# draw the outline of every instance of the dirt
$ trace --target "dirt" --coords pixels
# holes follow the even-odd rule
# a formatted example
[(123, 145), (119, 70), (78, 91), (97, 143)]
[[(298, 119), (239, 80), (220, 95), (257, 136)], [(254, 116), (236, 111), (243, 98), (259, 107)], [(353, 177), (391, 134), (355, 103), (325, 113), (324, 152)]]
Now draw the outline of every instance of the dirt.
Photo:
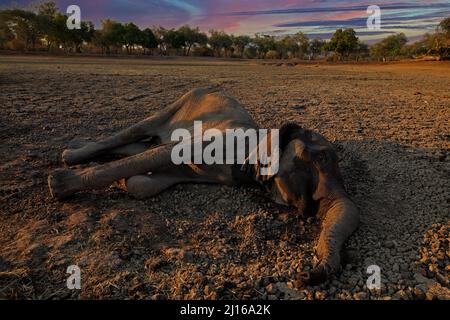
[[(0, 56), (0, 298), (39, 299), (124, 299), (445, 299), (449, 299), (450, 155), (450, 64), (442, 62), (417, 62), (380, 65), (351, 65), (300, 64), (287, 68), (250, 61), (230, 61), (207, 59), (121, 59), (74, 57)], [(320, 226), (318, 221), (297, 216), (289, 209), (272, 204), (256, 189), (210, 185), (179, 185), (150, 200), (136, 200), (114, 187), (77, 195), (63, 203), (51, 199), (47, 186), (47, 174), (63, 165), (60, 160), (61, 151), (75, 138), (97, 138), (107, 136), (140, 120), (173, 101), (193, 87), (216, 85), (236, 97), (262, 127), (276, 128), (286, 121), (295, 121), (305, 127), (319, 131), (335, 144), (348, 191), (361, 210), (361, 226), (348, 242), (343, 270), (320, 286), (302, 287), (295, 275), (312, 267), (314, 245)], [(81, 290), (68, 290), (66, 268), (77, 264), (81, 271)], [(366, 285), (368, 265), (381, 267), (381, 289), (369, 290)]]

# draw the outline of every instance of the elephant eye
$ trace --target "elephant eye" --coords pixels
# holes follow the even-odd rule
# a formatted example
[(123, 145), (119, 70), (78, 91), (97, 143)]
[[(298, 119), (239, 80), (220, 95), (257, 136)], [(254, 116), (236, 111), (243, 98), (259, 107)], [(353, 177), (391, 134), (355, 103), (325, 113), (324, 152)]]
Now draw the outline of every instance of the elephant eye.
[(317, 158), (316, 158), (318, 163), (321, 165), (326, 165), (328, 161), (328, 157), (326, 153), (327, 152), (321, 151), (323, 152), (318, 153)]

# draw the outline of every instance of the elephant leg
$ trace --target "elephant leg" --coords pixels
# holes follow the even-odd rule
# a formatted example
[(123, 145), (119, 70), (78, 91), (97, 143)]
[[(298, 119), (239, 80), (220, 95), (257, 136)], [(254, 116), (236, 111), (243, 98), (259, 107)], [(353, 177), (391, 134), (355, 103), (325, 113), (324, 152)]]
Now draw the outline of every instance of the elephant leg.
[(172, 165), (171, 156), (171, 152), (173, 144), (168, 144), (159, 146), (138, 154), (108, 163), (90, 168), (74, 170), (66, 169), (58, 170), (49, 176), (48, 181), (49, 188), (52, 196), (61, 199), (80, 191), (102, 188), (108, 186), (113, 182), (121, 179), (156, 171), (160, 171)]
[[(127, 157), (135, 155), (146, 151), (156, 144), (151, 141), (147, 141), (137, 142), (125, 145), (108, 151), (105, 155), (108, 156), (112, 156)], [(74, 141), (70, 142), (68, 146), (69, 149), (78, 149), (83, 147), (92, 142), (89, 138), (78, 138)]]
[(62, 156), (63, 162), (68, 165), (75, 165), (86, 161), (113, 149), (114, 149), (139, 141), (152, 136), (156, 136), (162, 123), (160, 116), (153, 116), (125, 129), (114, 135), (106, 138), (97, 142), (91, 142), (78, 149), (67, 149), (63, 151)]
[(122, 179), (119, 183), (119, 187), (124, 190), (130, 193), (134, 197), (138, 199), (142, 199), (149, 198), (155, 196), (170, 187), (176, 184), (183, 182), (188, 182), (187, 180), (177, 176), (173, 174), (163, 173), (155, 173), (148, 175), (139, 175), (131, 177), (127, 179)]
[(128, 157), (136, 155), (140, 153), (142, 153), (148, 150), (153, 146), (155, 145), (150, 142), (136, 142), (138, 143), (133, 143), (116, 148), (108, 152), (108, 154), (115, 156)]
[(92, 142), (78, 149), (67, 149), (63, 151), (62, 158), (63, 162), (68, 165), (75, 165), (86, 161), (109, 150), (113, 149), (142, 140), (149, 137), (158, 136), (162, 126), (177, 112), (187, 104), (197, 103), (198, 99), (202, 97), (204, 94), (213, 92), (217, 90), (213, 88), (204, 88), (192, 90), (170, 105), (154, 115), (112, 136), (97, 142)]

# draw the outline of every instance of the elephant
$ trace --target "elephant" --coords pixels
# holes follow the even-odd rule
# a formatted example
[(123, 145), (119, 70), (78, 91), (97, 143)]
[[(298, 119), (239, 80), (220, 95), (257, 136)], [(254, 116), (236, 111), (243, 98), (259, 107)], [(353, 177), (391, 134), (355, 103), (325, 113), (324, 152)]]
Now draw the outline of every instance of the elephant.
[[(300, 212), (311, 215), (316, 215), (321, 222), (321, 230), (315, 248), (317, 262), (312, 269), (299, 275), (302, 282), (311, 285), (323, 282), (331, 275), (341, 270), (342, 252), (345, 242), (359, 225), (359, 210), (346, 192), (338, 164), (338, 159), (332, 144), (324, 137), (318, 133), (304, 128), (293, 122), (286, 123), (278, 130), (278, 168), (274, 174), (260, 175), (262, 164), (258, 161), (249, 162), (249, 156), (256, 151), (245, 144), (245, 160), (243, 164), (215, 163), (211, 164), (199, 163), (186, 163), (176, 164), (173, 160), (173, 148), (178, 144), (173, 141), (173, 132), (179, 128), (189, 133), (194, 133), (194, 121), (201, 121), (203, 129), (213, 129), (217, 132), (225, 134), (229, 129), (256, 130), (260, 129), (249, 114), (239, 102), (219, 89), (210, 87), (191, 90), (180, 98), (160, 111), (110, 137), (94, 142), (90, 142), (79, 148), (65, 149), (62, 154), (62, 160), (68, 166), (80, 164), (99, 157), (114, 156), (115, 160), (91, 167), (74, 169), (57, 169), (48, 176), (48, 183), (51, 195), (58, 200), (63, 200), (77, 192), (107, 187), (114, 183), (138, 199), (151, 197), (179, 183), (212, 183), (228, 185), (258, 185), (276, 203), (297, 208)], [(272, 144), (269, 137), (265, 144)], [(203, 145), (207, 145), (205, 141), (199, 141)]]

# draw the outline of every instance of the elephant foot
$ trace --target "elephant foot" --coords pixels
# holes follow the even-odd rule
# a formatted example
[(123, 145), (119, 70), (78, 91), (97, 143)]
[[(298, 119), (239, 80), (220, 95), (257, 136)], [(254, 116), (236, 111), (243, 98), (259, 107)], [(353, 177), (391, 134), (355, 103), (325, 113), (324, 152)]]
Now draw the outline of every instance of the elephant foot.
[(48, 186), (52, 197), (61, 200), (66, 198), (70, 196), (76, 192), (79, 178), (74, 172), (70, 170), (58, 169), (53, 172), (53, 173), (49, 175), (48, 180)]
[(83, 158), (79, 156), (79, 153), (77, 149), (67, 149), (63, 151), (62, 155), (62, 159), (63, 163), (69, 166), (78, 164), (82, 162), (83, 160)]
[(320, 265), (307, 272), (303, 272), (298, 275), (298, 279), (301, 283), (302, 285), (306, 285), (313, 286), (318, 285), (326, 281), (329, 276), (329, 273), (324, 265)]

